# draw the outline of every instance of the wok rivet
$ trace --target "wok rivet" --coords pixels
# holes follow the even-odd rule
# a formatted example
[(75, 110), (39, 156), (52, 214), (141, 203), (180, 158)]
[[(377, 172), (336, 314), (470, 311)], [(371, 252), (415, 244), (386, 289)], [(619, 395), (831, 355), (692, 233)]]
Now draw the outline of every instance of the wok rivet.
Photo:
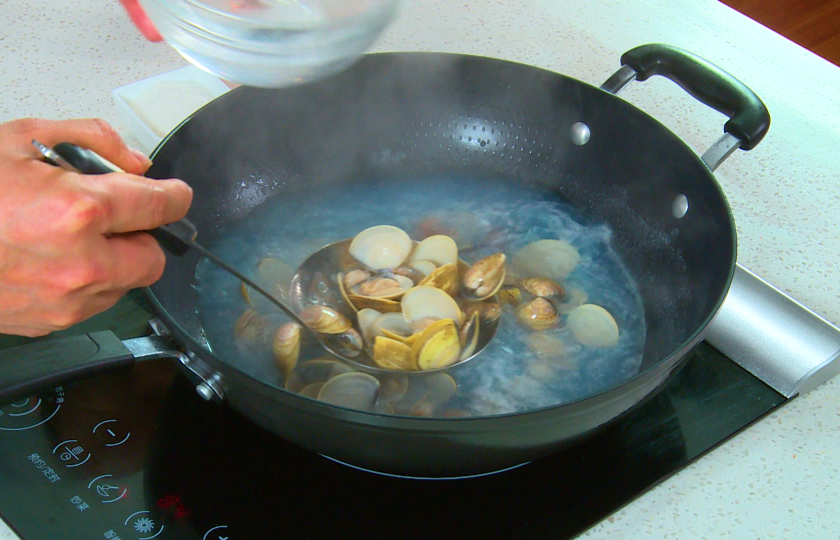
[(211, 401), (214, 397), (214, 392), (207, 383), (202, 382), (196, 386), (196, 390), (200, 397), (207, 401)]
[(577, 145), (584, 145), (589, 142), (591, 135), (588, 125), (582, 122), (576, 122), (571, 126), (570, 135), (572, 142)]
[(675, 198), (672, 204), (672, 213), (675, 218), (680, 219), (684, 217), (687, 213), (689, 206), (687, 197), (683, 194), (678, 194)]

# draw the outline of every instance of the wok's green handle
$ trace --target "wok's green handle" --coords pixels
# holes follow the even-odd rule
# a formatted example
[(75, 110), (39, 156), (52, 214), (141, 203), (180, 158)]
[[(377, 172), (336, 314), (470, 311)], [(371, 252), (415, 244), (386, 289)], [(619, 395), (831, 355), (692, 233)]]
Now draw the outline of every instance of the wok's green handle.
[(673, 81), (701, 102), (728, 116), (730, 120), (724, 125), (724, 130), (742, 141), (740, 148), (744, 150), (752, 149), (760, 142), (769, 130), (770, 122), (770, 115), (765, 105), (755, 93), (732, 75), (708, 61), (690, 52), (666, 44), (649, 44), (634, 48), (621, 56), (621, 64), (628, 66), (636, 72), (636, 80), (643, 81), (654, 75), (661, 75)]
[(0, 351), (0, 404), (5, 404), (34, 394), (42, 390), (96, 373), (117, 368), (126, 368), (134, 364), (135, 356), (112, 331), (101, 331), (71, 337), (38, 341)]

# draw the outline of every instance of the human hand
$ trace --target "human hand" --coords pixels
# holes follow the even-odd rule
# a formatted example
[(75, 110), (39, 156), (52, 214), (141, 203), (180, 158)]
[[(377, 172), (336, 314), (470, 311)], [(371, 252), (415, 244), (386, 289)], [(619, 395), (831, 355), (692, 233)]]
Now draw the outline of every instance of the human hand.
[[(142, 232), (184, 218), (192, 199), (192, 189), (180, 180), (154, 180), (139, 176), (152, 164), (147, 157), (128, 148), (113, 128), (101, 120), (53, 121), (25, 119), (0, 124), (0, 333), (37, 336), (68, 327), (109, 308), (131, 288), (150, 285), (162, 276), (165, 263), (163, 251), (149, 234)], [(40, 155), (32, 144), (33, 138), (49, 146), (65, 141), (90, 149), (127, 172), (101, 175), (84, 175), (66, 171), (38, 159)]]

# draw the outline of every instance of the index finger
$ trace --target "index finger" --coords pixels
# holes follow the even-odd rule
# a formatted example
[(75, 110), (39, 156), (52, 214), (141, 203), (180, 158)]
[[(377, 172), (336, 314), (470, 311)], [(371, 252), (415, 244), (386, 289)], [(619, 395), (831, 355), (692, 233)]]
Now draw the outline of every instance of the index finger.
[(80, 119), (56, 121), (37, 119), (25, 119), (12, 122), (22, 133), (23, 139), (20, 143), (31, 153), (31, 140), (35, 139), (51, 147), (62, 142), (67, 142), (93, 151), (128, 172), (136, 174), (143, 174), (151, 164), (150, 159), (140, 152), (132, 149), (126, 144), (114, 128), (102, 119)]
[(85, 176), (84, 184), (86, 188), (97, 192), (105, 208), (101, 233), (120, 233), (150, 230), (163, 225), (177, 221), (185, 217), (192, 200), (192, 189), (183, 181), (176, 179), (155, 180), (144, 177), (119, 173), (112, 173), (103, 175)]

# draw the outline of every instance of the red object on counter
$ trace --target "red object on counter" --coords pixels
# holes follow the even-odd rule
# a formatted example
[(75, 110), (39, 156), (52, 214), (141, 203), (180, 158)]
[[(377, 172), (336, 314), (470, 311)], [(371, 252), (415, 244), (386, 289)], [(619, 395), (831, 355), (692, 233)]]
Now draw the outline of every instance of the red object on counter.
[(148, 18), (138, 0), (119, 0), (128, 13), (132, 21), (135, 25), (148, 40), (154, 42), (159, 42), (164, 40), (152, 23)]

